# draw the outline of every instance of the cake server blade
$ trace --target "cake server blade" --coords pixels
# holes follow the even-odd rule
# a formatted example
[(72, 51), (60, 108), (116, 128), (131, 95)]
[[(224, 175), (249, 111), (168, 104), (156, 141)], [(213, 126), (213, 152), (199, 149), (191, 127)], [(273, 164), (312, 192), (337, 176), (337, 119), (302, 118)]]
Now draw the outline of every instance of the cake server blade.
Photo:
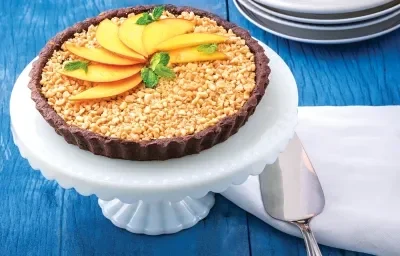
[(301, 143), (299, 137), (295, 134), (284, 151), (279, 156), (274, 164), (266, 166), (264, 170), (259, 176), (262, 199), (265, 210), (272, 217), (279, 220), (289, 222), (299, 227), (303, 235), (306, 244), (308, 255), (321, 255), (320, 251), (310, 228), (309, 224), (312, 218), (322, 212), (325, 204), (325, 200), (322, 188), (317, 175), (309, 158)]

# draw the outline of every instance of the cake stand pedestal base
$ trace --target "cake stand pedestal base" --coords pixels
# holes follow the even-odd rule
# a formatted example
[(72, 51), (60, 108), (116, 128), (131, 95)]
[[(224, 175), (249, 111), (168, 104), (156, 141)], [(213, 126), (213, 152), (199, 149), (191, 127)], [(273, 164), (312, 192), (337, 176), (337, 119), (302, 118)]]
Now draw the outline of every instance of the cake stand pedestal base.
[(146, 202), (141, 200), (131, 204), (126, 204), (117, 199), (106, 201), (99, 199), (98, 202), (105, 217), (109, 219), (113, 224), (130, 232), (140, 234), (154, 235), (175, 233), (183, 229), (189, 228), (193, 226), (199, 221), (207, 216), (215, 201), (213, 193), (209, 193), (205, 197), (198, 199), (187, 197), (180, 201), (174, 202), (167, 201), (151, 202)]

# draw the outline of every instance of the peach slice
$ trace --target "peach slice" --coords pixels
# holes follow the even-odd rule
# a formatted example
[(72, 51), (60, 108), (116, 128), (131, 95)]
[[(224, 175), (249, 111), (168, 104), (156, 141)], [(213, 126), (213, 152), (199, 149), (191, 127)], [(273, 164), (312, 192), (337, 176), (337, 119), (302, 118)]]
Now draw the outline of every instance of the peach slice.
[(181, 48), (188, 48), (186, 47), (196, 46), (204, 44), (217, 43), (221, 43), (227, 40), (228, 39), (227, 37), (215, 34), (205, 33), (191, 33), (189, 34), (184, 34), (173, 37), (163, 42), (156, 46), (156, 49), (162, 51), (166, 51), (173, 50)]
[(69, 100), (73, 101), (90, 100), (106, 98), (115, 96), (134, 88), (139, 85), (142, 80), (140, 73), (133, 76), (123, 80), (111, 82), (95, 84), (93, 87), (83, 92), (73, 96), (69, 97)]
[(105, 18), (98, 26), (96, 33), (96, 38), (99, 44), (107, 50), (115, 53), (132, 59), (145, 61), (145, 57), (134, 51), (121, 42), (118, 36), (119, 27), (110, 20)]
[(58, 71), (63, 75), (82, 80), (92, 82), (109, 82), (121, 80), (132, 76), (136, 74), (140, 71), (143, 66), (144, 65), (140, 64), (129, 66), (116, 66), (100, 64), (89, 64), (87, 73), (82, 69), (72, 70), (74, 71), (68, 71), (64, 70)]
[(143, 42), (146, 52), (150, 55), (157, 51), (156, 46), (162, 42), (170, 38), (174, 37), (178, 35), (187, 33), (188, 32), (193, 31), (195, 24), (191, 21), (183, 19), (175, 18), (169, 18), (165, 19), (159, 20), (145, 26), (142, 36)]
[(181, 49), (173, 50), (169, 52), (170, 59), (169, 63), (181, 63), (194, 62), (205, 61), (220, 60), (224, 60), (228, 59), (228, 56), (223, 53), (219, 52), (216, 52), (209, 54), (202, 52), (198, 51), (196, 47), (188, 47), (190, 48), (185, 48)]
[(66, 49), (72, 53), (80, 57), (88, 60), (97, 62), (105, 64), (116, 65), (131, 65), (139, 63), (140, 61), (129, 59), (122, 57), (102, 48), (92, 48), (82, 47), (71, 44), (66, 44)]
[(148, 56), (143, 45), (142, 34), (145, 27), (144, 25), (140, 25), (136, 24), (136, 21), (144, 14), (138, 14), (125, 20), (119, 28), (119, 30), (118, 35), (120, 40), (128, 47), (144, 56)]

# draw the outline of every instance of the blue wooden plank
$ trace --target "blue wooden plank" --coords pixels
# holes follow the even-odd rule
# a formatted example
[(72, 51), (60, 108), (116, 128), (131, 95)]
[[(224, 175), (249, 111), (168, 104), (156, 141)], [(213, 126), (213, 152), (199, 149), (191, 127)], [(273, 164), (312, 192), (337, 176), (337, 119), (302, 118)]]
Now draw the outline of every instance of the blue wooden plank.
[(397, 74), (400, 67), (400, 47), (398, 43), (400, 36), (400, 30), (378, 38), (362, 42), (342, 45), (317, 45), (300, 43), (279, 38), (260, 29), (244, 18), (235, 7), (232, 0), (228, 0), (229, 16), (231, 21), (249, 30), (253, 36), (261, 40), (277, 52), (286, 62), (294, 73), (299, 89), (300, 105), (387, 105), (400, 104), (400, 78)]
[(120, 255), (165, 255), (167, 251), (170, 255), (229, 255), (236, 256), (249, 255), (249, 248), (247, 238), (247, 234), (246, 213), (219, 195), (216, 201), (216, 205), (212, 210), (208, 218), (192, 228), (173, 235), (153, 236), (136, 235), (117, 228), (102, 216), (95, 197), (85, 198), (72, 191), (65, 191), (63, 212), (62, 216), (61, 225), (62, 242), (60, 250), (62, 255), (74, 255), (75, 252), (79, 255), (112, 255), (117, 252)]

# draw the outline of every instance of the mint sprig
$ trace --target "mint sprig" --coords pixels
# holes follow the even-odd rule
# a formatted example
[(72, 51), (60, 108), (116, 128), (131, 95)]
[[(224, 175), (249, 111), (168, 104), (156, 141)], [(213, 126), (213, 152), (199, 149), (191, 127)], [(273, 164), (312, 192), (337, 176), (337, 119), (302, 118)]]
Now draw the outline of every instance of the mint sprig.
[(85, 61), (69, 61), (71, 62), (67, 62), (64, 66), (64, 70), (68, 71), (72, 71), (80, 69), (83, 69), (87, 74), (88, 70), (89, 62)]
[(169, 54), (165, 52), (159, 52), (155, 54), (154, 54), (150, 62), (150, 68), (154, 70), (155, 70), (156, 66), (159, 64), (166, 66), (167, 66), (168, 63), (170, 59)]
[(157, 74), (159, 77), (170, 78), (175, 78), (175, 74), (173, 70), (170, 68), (161, 64), (159, 64), (155, 67), (154, 71), (156, 75)]
[(217, 49), (217, 44), (213, 43), (211, 44), (203, 44), (198, 46), (197, 49), (200, 52), (207, 53), (205, 54), (210, 54), (214, 53)]
[(165, 7), (163, 6), (158, 6), (154, 8), (151, 14), (148, 12), (143, 13), (142, 17), (139, 18), (136, 22), (136, 24), (141, 25), (146, 25), (151, 23), (157, 20), (159, 20), (162, 15), (163, 11), (164, 13)]
[(158, 6), (154, 8), (152, 14), (152, 16), (154, 20), (158, 20), (162, 15), (163, 11), (164, 13), (165, 7), (163, 6)]
[(136, 22), (136, 24), (141, 25), (146, 25), (152, 23), (154, 21), (152, 17), (151, 17), (149, 13), (145, 12)]
[(145, 67), (146, 68), (142, 68), (141, 73), (141, 77), (145, 85), (145, 87), (150, 88), (156, 88), (154, 87), (158, 84), (159, 78), (153, 70), (149, 68)]
[(161, 52), (154, 54), (151, 60), (150, 61), (150, 66), (148, 67), (142, 68), (141, 72), (141, 76), (146, 88), (155, 88), (158, 83), (160, 78), (166, 78), (171, 79), (176, 77), (175, 73), (174, 72), (171, 68), (167, 67), (168, 62), (169, 64), (170, 57), (168, 53), (164, 52)]

